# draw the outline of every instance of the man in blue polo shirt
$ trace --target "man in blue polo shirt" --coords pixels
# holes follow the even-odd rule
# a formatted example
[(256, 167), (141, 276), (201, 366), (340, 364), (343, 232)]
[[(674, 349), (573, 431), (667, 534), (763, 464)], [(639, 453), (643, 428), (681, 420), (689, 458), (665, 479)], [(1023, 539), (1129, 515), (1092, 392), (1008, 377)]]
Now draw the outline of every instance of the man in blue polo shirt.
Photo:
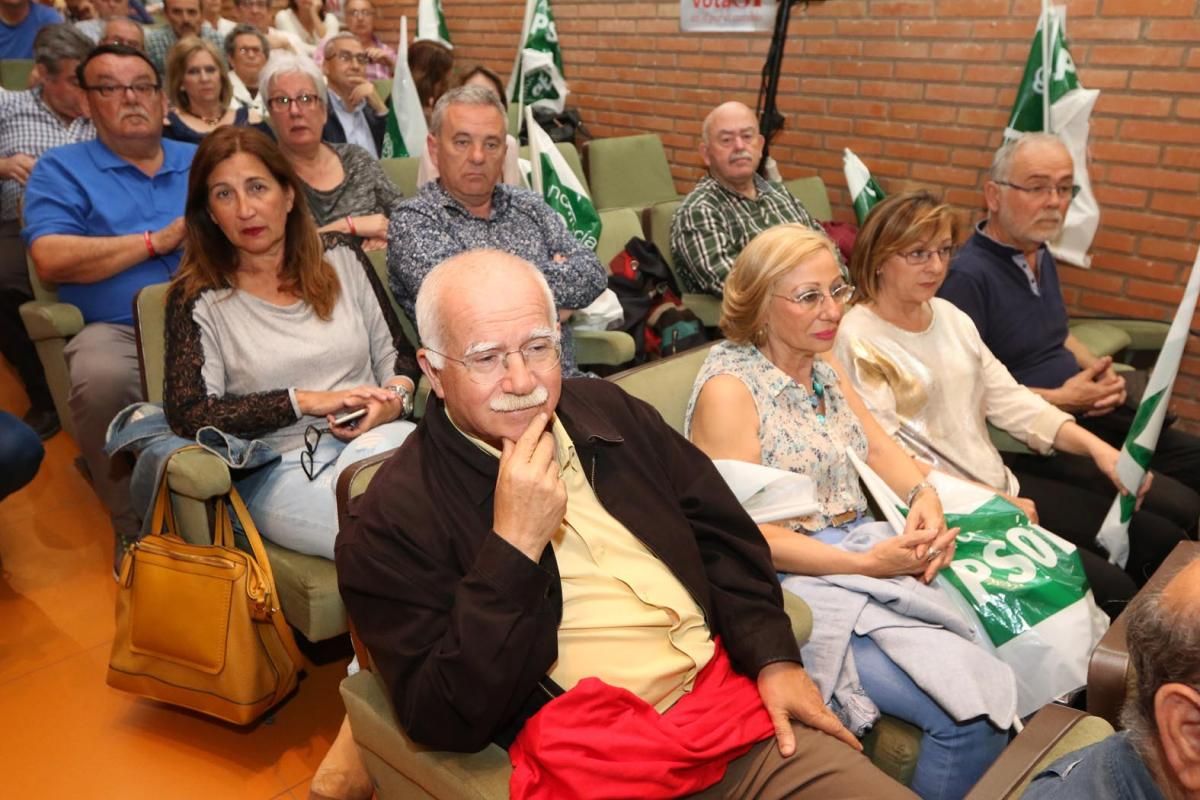
[[(1055, 259), (1045, 244), (1058, 236), (1075, 192), (1073, 159), (1062, 141), (1050, 133), (1026, 134), (999, 148), (983, 191), (989, 214), (954, 258), (939, 294), (972, 317), (984, 342), (1016, 379), (1058, 407), (1076, 415), (1077, 422), (1117, 448), (1121, 446), (1133, 420), (1133, 411), (1126, 402), (1126, 380), (1113, 369), (1111, 357), (1096, 358), (1068, 329), (1068, 317), (1060, 287)], [(1157, 474), (1143, 508), (1174, 524), (1195, 539), (1200, 506), (1200, 439), (1169, 427), (1162, 432), (1151, 467)], [(1061, 453), (1049, 458), (1024, 454), (1004, 454), (1005, 461), (1023, 483), (1033, 484), (1038, 476), (1111, 490), (1111, 485), (1090, 459)]]
[(46, 25), (63, 22), (62, 16), (52, 8), (30, 0), (0, 0), (0, 59), (33, 59), (34, 39), (39, 30)]
[(70, 406), (82, 453), (90, 469), (95, 489), (110, 512), (119, 541), (136, 537), (140, 521), (129, 500), (127, 465), (109, 461), (103, 450), (107, 426), (118, 410), (140, 398), (140, 377), (132, 319), (133, 300), (141, 287), (169, 280), (179, 263), (184, 232), (183, 218), (189, 170), (196, 146), (162, 140), (162, 121), (166, 107), (159, 74), (143, 52), (121, 45), (103, 45), (95, 49), (79, 64), (78, 73), (98, 139), (51, 149), (39, 158), (26, 186), (24, 238), (41, 279), (58, 284), (59, 298), (80, 308), (86, 326), (67, 345), (66, 355), (71, 384)]

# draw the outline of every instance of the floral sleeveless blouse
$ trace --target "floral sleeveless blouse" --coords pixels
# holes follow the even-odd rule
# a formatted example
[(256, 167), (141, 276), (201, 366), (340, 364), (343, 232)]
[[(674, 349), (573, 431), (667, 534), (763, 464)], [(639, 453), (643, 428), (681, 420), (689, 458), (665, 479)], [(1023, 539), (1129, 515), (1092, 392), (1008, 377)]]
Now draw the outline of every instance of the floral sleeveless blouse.
[(864, 430), (841, 390), (835, 369), (819, 359), (814, 362), (813, 372), (824, 387), (825, 414), (822, 422), (811, 402), (812, 388), (803, 386), (773, 364), (753, 344), (740, 345), (724, 341), (712, 347), (697, 377), (685, 415), (685, 435), (690, 435), (690, 425), (697, 397), (706, 382), (717, 375), (728, 374), (740, 380), (750, 391), (757, 409), (762, 464), (807, 475), (813, 479), (820, 511), (812, 515), (787, 521), (789, 527), (813, 532), (829, 527), (831, 518), (850, 510), (865, 513), (867, 505), (856, 471), (844, 453), (849, 446), (865, 461), (868, 447)]

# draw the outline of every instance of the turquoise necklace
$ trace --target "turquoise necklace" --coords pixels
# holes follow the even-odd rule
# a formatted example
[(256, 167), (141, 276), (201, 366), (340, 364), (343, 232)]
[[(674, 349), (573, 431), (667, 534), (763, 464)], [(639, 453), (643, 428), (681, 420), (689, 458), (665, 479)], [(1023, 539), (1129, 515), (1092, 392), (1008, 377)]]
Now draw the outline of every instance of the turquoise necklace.
[(817, 411), (824, 396), (825, 388), (816, 374), (814, 369), (812, 379), (812, 390), (809, 397), (809, 401), (817, 417), (818, 422), (822, 424), (826, 422), (826, 415)]

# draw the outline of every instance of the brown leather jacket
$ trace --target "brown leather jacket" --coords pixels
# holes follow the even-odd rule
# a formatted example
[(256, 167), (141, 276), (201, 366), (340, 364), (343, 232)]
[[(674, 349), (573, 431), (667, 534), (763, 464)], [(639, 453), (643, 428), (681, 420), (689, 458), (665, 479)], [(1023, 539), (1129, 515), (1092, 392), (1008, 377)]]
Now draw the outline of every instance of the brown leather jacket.
[[(546, 675), (556, 659), (562, 595), (553, 548), (547, 547), (536, 564), (491, 531), (498, 461), (479, 450), (451, 425), (441, 403), (432, 399), (426, 416), (395, 456), (385, 463), (351, 513), (353, 520), (336, 541), (336, 560), (340, 589), (350, 615), (392, 697), (400, 723), (414, 740), (437, 749), (471, 752), (495, 741), (507, 747), (527, 718), (561, 691)], [(606, 381), (585, 378), (564, 381), (558, 412), (602, 505), (663, 561), (702, 607), (711, 633), (720, 636), (736, 670), (753, 678), (767, 663), (801, 660), (765, 541), (706, 456), (668, 427), (655, 410)]]

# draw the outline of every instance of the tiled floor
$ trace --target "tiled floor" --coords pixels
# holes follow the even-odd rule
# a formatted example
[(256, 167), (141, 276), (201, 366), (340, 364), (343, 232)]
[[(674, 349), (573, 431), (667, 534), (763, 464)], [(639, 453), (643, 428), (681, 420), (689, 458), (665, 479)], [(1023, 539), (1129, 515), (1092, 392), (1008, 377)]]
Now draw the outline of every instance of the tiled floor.
[[(39, 475), (28, 487), (0, 502), (0, 763), (0, 797), (99, 800), (173, 799), (305, 800), (310, 778), (337, 731), (344, 711), (336, 687), (345, 673), (345, 660), (310, 668), (297, 693), (269, 719), (250, 729), (240, 729), (112, 690), (103, 682), (113, 631), (115, 587), (111, 574), (112, 531), (101, 505), (72, 464), (78, 449), (64, 432), (51, 439)], [(26, 399), (13, 373), (0, 361), (0, 408), (19, 415), (25, 411)]]

